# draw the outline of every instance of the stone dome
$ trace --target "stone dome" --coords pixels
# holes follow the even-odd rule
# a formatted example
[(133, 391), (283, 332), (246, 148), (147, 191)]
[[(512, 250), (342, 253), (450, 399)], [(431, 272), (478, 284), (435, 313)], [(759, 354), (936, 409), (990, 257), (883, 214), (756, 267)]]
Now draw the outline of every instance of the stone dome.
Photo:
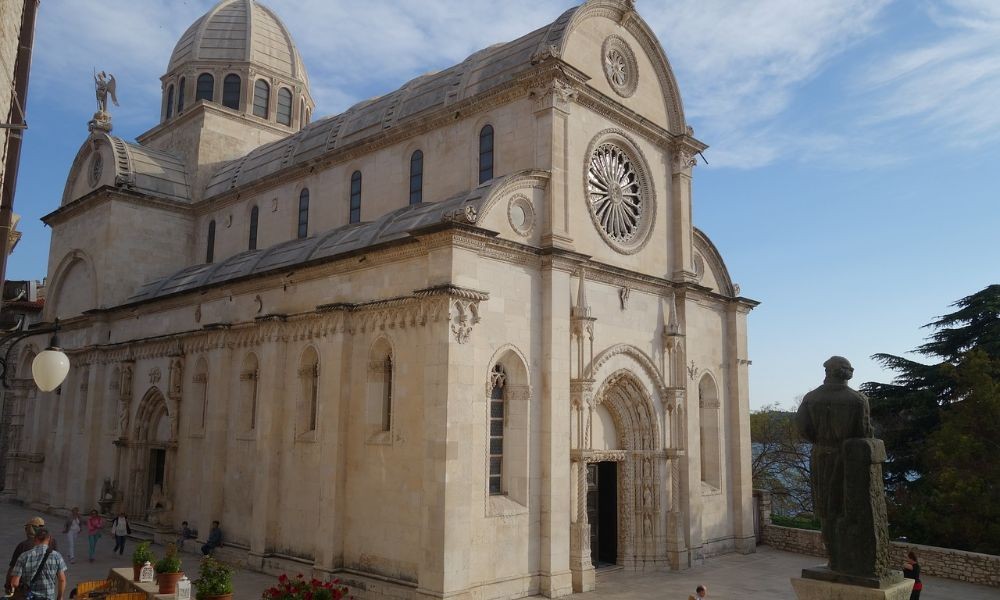
[(314, 107), (303, 62), (289, 32), (273, 11), (254, 0), (222, 0), (187, 29), (175, 46), (165, 75), (161, 78), (163, 94), (160, 123), (173, 122), (204, 100), (205, 105), (239, 113), (253, 123), (289, 133), (298, 131), (309, 122)]
[(272, 10), (253, 0), (222, 0), (189, 27), (175, 46), (168, 65), (167, 73), (174, 72), (189, 63), (199, 64), (213, 62), (247, 62), (272, 71), (277, 75), (297, 80), (308, 86), (308, 78), (300, 55), (288, 30)]

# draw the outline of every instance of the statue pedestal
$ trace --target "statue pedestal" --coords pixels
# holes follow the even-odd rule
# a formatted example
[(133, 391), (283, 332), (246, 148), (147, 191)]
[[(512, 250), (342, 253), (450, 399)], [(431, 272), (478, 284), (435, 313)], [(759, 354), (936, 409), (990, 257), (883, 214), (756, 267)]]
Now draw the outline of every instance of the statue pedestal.
[(892, 583), (885, 583), (880, 587), (870, 587), (862, 585), (853, 585), (808, 578), (792, 578), (791, 583), (798, 600), (908, 600), (915, 580), (907, 579)]

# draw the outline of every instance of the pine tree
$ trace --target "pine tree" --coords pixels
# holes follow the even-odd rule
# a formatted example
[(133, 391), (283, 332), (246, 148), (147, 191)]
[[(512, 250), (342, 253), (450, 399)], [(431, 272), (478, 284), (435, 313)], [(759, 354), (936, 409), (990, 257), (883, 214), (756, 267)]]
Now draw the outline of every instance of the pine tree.
[(899, 374), (891, 384), (868, 382), (861, 387), (869, 397), (877, 435), (885, 440), (889, 459), (885, 466), (891, 527), (894, 535), (905, 535), (914, 541), (984, 552), (997, 552), (1000, 546), (1000, 471), (996, 457), (1000, 435), (1000, 285), (992, 285), (955, 303), (958, 309), (925, 326), (936, 330), (916, 352), (933, 360), (929, 365), (894, 355), (878, 354), (872, 357)]

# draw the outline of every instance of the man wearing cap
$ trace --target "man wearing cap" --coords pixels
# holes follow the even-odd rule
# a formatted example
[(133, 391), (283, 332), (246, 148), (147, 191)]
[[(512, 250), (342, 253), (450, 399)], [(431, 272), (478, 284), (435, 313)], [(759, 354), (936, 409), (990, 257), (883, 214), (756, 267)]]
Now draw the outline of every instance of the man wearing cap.
[[(40, 517), (34, 517), (27, 522), (24, 527), (26, 539), (19, 543), (16, 547), (11, 558), (6, 578), (5, 588), (9, 592), (13, 590), (10, 583), (14, 567), (19, 557), (24, 553), (32, 549), (35, 545), (35, 535), (36, 529), (41, 528), (45, 526), (45, 521)], [(55, 551), (57, 551), (56, 539), (50, 539), (50, 547)]]
[(12, 586), (15, 590), (22, 580), (28, 582), (32, 596), (38, 600), (63, 600), (66, 584), (66, 574), (67, 566), (61, 555), (49, 546), (51, 537), (47, 529), (43, 527), (35, 527), (34, 547), (20, 556), (14, 566), (11, 582)]

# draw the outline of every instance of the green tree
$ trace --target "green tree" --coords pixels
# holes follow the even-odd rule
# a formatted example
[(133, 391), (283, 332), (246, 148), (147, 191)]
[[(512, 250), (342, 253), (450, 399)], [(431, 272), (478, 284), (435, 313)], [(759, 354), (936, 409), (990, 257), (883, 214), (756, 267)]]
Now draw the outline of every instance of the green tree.
[(885, 440), (889, 459), (885, 467), (892, 535), (905, 535), (912, 541), (990, 553), (1000, 553), (1000, 461), (996, 459), (1000, 434), (1000, 285), (992, 285), (955, 303), (957, 310), (927, 325), (935, 331), (915, 352), (932, 359), (929, 365), (886, 353), (872, 357), (899, 374), (891, 384), (868, 382), (861, 389), (869, 396), (877, 435)]
[(791, 517), (812, 513), (813, 509), (810, 481), (810, 468), (809, 445), (801, 440), (795, 422), (795, 412), (782, 411), (772, 405), (752, 413), (750, 418), (752, 449), (752, 475), (755, 488), (770, 491), (772, 495), (772, 512), (777, 515)]

